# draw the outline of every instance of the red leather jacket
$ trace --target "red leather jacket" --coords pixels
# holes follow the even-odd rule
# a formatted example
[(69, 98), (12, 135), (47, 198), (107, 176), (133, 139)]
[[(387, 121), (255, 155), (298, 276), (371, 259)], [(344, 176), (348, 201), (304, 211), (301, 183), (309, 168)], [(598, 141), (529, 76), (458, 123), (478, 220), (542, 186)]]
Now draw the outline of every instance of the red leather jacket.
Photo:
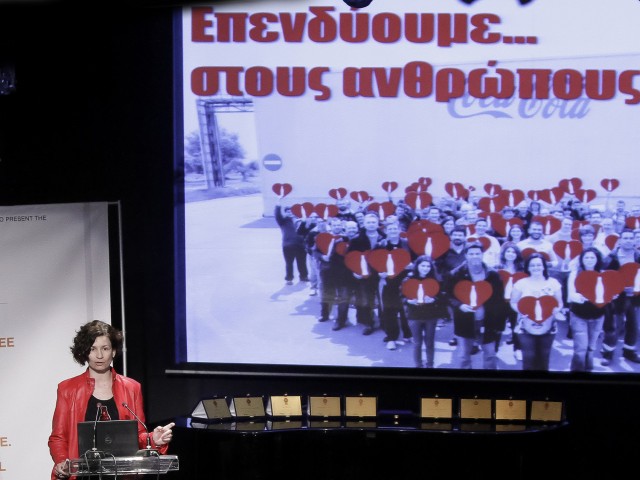
[[(84, 373), (63, 381), (58, 384), (56, 405), (52, 422), (52, 432), (48, 441), (50, 452), (55, 465), (68, 459), (79, 459), (77, 431), (77, 423), (85, 420), (86, 408), (94, 390), (95, 380), (91, 378), (87, 369)], [(141, 386), (136, 380), (120, 375), (112, 368), (113, 385), (112, 389), (120, 420), (136, 420), (129, 411), (121, 405), (125, 401), (142, 422), (146, 422), (144, 413)], [(142, 425), (138, 423), (138, 433), (140, 449), (145, 448), (147, 444), (147, 434)], [(153, 448), (157, 448), (160, 454), (166, 454), (169, 445), (156, 446), (151, 437), (151, 444)], [(52, 470), (52, 479), (56, 478)]]

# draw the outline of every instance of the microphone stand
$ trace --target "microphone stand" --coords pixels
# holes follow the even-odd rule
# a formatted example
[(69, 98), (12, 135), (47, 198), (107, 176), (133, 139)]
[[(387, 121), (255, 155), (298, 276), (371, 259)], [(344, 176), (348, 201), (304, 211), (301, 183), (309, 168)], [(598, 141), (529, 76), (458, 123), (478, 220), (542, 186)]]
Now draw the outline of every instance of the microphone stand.
[(97, 425), (99, 418), (101, 410), (102, 404), (99, 402), (97, 405), (97, 410), (96, 415), (93, 426), (93, 445), (91, 451), (90, 457), (96, 459), (100, 459), (105, 458), (105, 453), (97, 449)]
[(126, 408), (143, 427), (146, 433), (147, 441), (147, 445), (145, 449), (141, 449), (136, 452), (136, 456), (147, 457), (155, 456), (159, 456), (158, 450), (151, 447), (151, 440), (149, 431), (147, 427), (128, 405), (126, 402), (122, 402), (122, 406)]

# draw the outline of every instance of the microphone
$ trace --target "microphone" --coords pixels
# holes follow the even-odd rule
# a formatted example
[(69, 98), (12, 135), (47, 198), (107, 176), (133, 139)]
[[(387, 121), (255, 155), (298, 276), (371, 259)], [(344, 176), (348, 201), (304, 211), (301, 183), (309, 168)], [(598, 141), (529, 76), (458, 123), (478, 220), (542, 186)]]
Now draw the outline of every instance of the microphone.
[(122, 402), (122, 406), (126, 408), (143, 427), (146, 433), (147, 437), (147, 445), (145, 449), (138, 450), (136, 453), (136, 456), (141, 456), (145, 457), (154, 456), (158, 456), (158, 450), (151, 447), (151, 443), (150, 434), (148, 429), (144, 422), (142, 422), (140, 418), (136, 415), (126, 402)]
[(93, 426), (93, 446), (91, 450), (91, 456), (94, 458), (105, 458), (104, 452), (98, 451), (96, 446), (97, 442), (97, 425), (100, 415), (102, 405), (99, 401), (97, 404), (97, 410), (96, 415)]

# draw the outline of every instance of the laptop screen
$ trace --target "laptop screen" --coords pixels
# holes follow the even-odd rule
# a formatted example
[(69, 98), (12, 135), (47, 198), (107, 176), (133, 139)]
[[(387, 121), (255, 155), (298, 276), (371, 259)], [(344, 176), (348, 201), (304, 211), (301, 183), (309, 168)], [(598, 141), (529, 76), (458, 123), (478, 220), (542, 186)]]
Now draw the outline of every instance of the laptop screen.
[[(138, 422), (135, 420), (113, 420), (111, 421), (98, 421), (96, 424), (96, 449), (108, 455), (112, 455), (117, 457), (124, 456), (134, 456), (139, 449), (138, 442)], [(94, 422), (90, 421), (86, 421), (77, 423), (78, 433), (78, 449), (80, 457), (93, 448)]]

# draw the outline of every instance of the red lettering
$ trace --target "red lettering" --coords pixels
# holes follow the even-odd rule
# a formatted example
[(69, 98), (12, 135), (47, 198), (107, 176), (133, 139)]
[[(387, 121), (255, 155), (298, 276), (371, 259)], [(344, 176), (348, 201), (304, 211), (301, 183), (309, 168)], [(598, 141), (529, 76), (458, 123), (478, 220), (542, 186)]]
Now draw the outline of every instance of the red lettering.
[(14, 337), (0, 337), (0, 348), (7, 347), (15, 347), (15, 344)]
[(192, 42), (213, 42), (215, 37), (211, 34), (206, 34), (204, 30), (213, 26), (213, 21), (206, 18), (206, 14), (213, 14), (213, 7), (192, 7)]

